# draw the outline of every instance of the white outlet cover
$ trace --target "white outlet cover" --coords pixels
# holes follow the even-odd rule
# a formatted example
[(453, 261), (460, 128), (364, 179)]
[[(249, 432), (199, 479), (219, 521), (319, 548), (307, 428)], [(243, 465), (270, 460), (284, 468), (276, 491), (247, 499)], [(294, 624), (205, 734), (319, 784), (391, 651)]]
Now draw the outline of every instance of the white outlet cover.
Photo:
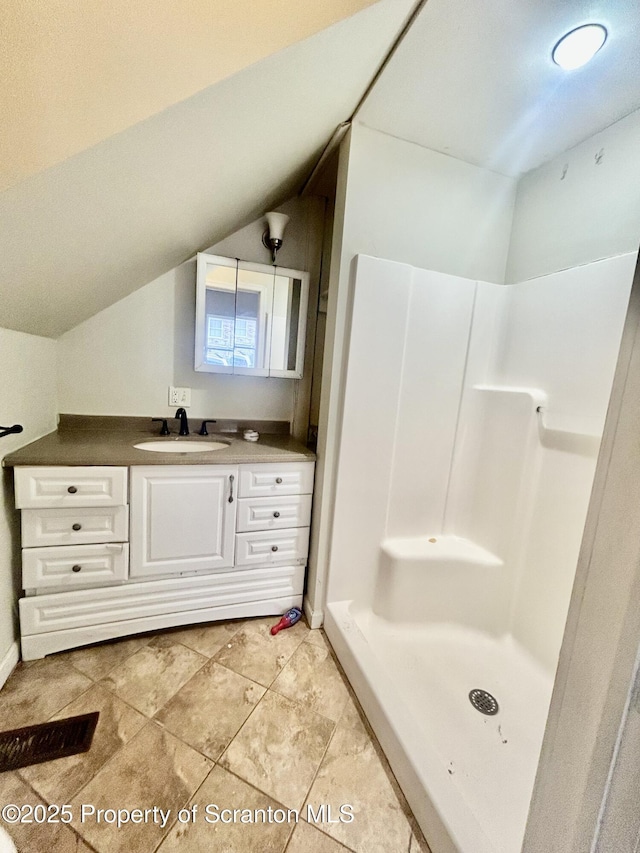
[(191, 404), (191, 388), (187, 387), (179, 387), (169, 386), (169, 405), (174, 406), (189, 407)]

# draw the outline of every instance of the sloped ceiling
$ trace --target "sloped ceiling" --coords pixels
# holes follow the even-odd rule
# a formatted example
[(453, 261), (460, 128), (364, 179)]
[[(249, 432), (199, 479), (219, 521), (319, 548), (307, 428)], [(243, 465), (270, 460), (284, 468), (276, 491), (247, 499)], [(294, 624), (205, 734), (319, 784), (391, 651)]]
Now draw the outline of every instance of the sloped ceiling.
[[(428, 0), (357, 116), (368, 126), (506, 175), (519, 175), (575, 145), (640, 107), (640, 18), (637, 0), (560, 0)], [(572, 72), (563, 71), (551, 61), (551, 49), (563, 34), (588, 21), (604, 24), (610, 33), (606, 44), (589, 64)]]
[(0, 190), (61, 161), (276, 52), (307, 37), (371, 5), (376, 0), (329, 0), (301, 5), (299, 0), (259, 0), (111, 0), (107, 3), (70, 0), (3, 0), (0, 24), (3, 45), (0, 54)]
[(349, 116), (410, 12), (415, 0), (380, 0), (368, 8), (217, 83), (11, 187), (0, 195), (0, 326), (46, 336), (55, 337), (184, 261), (196, 251), (212, 244), (293, 194), (312, 166), (337, 124)]

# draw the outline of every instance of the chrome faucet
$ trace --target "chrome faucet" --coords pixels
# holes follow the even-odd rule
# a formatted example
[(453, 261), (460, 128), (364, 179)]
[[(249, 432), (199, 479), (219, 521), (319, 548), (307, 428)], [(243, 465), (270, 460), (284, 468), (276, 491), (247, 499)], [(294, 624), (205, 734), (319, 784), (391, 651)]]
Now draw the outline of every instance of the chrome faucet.
[(188, 423), (187, 414), (184, 408), (181, 407), (177, 409), (175, 416), (176, 419), (180, 418), (180, 425), (179, 436), (185, 436), (189, 435), (189, 427)]

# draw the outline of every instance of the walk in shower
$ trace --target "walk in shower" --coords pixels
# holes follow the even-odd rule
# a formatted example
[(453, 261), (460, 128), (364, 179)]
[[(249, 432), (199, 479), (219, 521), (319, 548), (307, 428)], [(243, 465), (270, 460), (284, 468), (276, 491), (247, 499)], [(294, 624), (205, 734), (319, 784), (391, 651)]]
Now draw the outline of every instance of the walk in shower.
[(360, 255), (352, 269), (352, 306), (348, 336), (325, 619), (327, 633), (373, 725), (435, 853), (517, 853), (521, 848), (597, 457), (636, 260), (635, 254), (625, 254), (507, 285), (493, 284)]

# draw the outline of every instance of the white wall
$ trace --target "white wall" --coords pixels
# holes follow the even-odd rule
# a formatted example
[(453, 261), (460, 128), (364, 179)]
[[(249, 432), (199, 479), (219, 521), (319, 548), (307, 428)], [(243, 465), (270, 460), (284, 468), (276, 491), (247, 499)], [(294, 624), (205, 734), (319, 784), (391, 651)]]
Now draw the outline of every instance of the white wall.
[[(23, 432), (0, 439), (0, 460), (10, 452), (54, 430), (57, 420), (56, 377), (56, 343), (49, 339), (0, 328), (0, 375), (2, 379), (3, 400), (0, 406), (0, 424), (6, 427), (20, 422), (24, 428)], [(12, 469), (3, 469), (3, 489), (0, 493), (0, 686), (4, 681), (17, 657), (17, 648), (14, 644), (17, 634), (16, 602), (21, 590), (19, 544), (19, 518), (14, 508)]]
[(636, 111), (597, 134), (522, 177), (519, 181), (506, 277), (507, 282), (520, 281), (615, 255), (637, 251), (640, 240), (640, 160), (640, 111)]
[[(190, 416), (203, 417), (305, 420), (298, 404), (301, 396), (308, 401), (311, 379), (314, 323), (308, 324), (310, 330), (304, 380), (298, 380), (199, 373), (193, 370), (195, 307), (195, 259), (181, 265), (59, 337), (59, 411), (67, 413), (105, 415), (173, 416), (175, 408), (168, 406), (168, 385), (186, 386), (192, 389)], [(278, 259), (279, 265), (310, 270), (312, 280), (310, 309), (315, 315), (322, 240), (322, 201), (314, 198), (303, 200), (295, 199), (279, 208), (292, 217)], [(263, 220), (259, 219), (209, 249), (214, 253), (264, 263), (269, 263), (269, 252), (262, 244)]]
[(567, 431), (562, 448), (543, 442), (538, 455), (536, 492), (523, 549), (520, 575), (513, 602), (511, 629), (515, 637), (554, 672), (567, 614), (597, 458), (584, 453), (584, 443), (571, 437), (571, 433), (601, 434), (609, 401), (637, 255), (632, 253), (545, 276), (510, 287), (509, 309), (505, 319), (502, 350), (495, 366), (495, 378), (499, 384), (540, 388), (549, 397), (545, 423), (548, 429)]
[(416, 267), (467, 277), (502, 283), (504, 278), (516, 185), (516, 180), (371, 129), (357, 123), (352, 129), (344, 236), (343, 260), (348, 264), (355, 255), (360, 253), (406, 263)]
[(416, 269), (392, 262), (358, 256), (336, 487), (329, 585), (330, 600), (355, 599), (360, 603), (369, 602), (375, 581), (381, 542), (387, 536), (413, 536), (441, 532), (474, 298), (474, 281)]
[(308, 594), (312, 607), (321, 612), (330, 555), (335, 496), (335, 482), (346, 365), (346, 350), (352, 294), (352, 263), (357, 253), (398, 261), (444, 273), (503, 282), (516, 186), (516, 181), (355, 123), (340, 148), (336, 201), (319, 422), (319, 435)]
[[(321, 519), (314, 536), (330, 540), (335, 497), (333, 484), (343, 402), (346, 349), (352, 294), (352, 259), (359, 252), (425, 268), (501, 284), (531, 278), (566, 267), (636, 251), (640, 230), (640, 199), (636, 153), (640, 139), (640, 113), (633, 114), (517, 182), (357, 124), (341, 147), (337, 226), (331, 262), (331, 284), (327, 321), (327, 361), (324, 368), (320, 417), (320, 458), (318, 467), (322, 490), (316, 499), (314, 514)], [(476, 382), (489, 381), (487, 371), (496, 330), (497, 303), (488, 314)], [(608, 391), (589, 393), (584, 417), (590, 419), (592, 431), (600, 428)], [(573, 388), (582, 401), (589, 376), (583, 371), (571, 381), (566, 401), (571, 419)], [(315, 589), (322, 590), (324, 573), (329, 561), (329, 548), (318, 544)], [(548, 320), (540, 316), (533, 343), (544, 331)], [(573, 354), (564, 354), (578, 366), (581, 362), (580, 346)], [(613, 300), (602, 307), (607, 317), (617, 310)], [(555, 422), (564, 415), (556, 400), (554, 411)], [(588, 300), (588, 291), (573, 294), (572, 298)], [(534, 381), (527, 373), (524, 360), (522, 381)], [(537, 356), (534, 348), (530, 358), (535, 364)], [(495, 301), (504, 301), (496, 290)]]
[[(388, 501), (385, 536), (422, 536), (431, 531), (442, 532), (453, 450), (464, 375), (475, 294), (475, 282), (459, 277), (413, 268), (405, 323), (404, 344), (394, 439), (392, 474), (386, 497)], [(374, 327), (371, 331), (378, 341), (379, 362), (386, 362), (388, 341), (382, 330)], [(368, 372), (372, 393), (376, 394), (378, 365), (366, 362), (367, 356), (363, 352), (364, 367)], [(364, 306), (373, 297), (365, 289)], [(350, 370), (354, 351), (350, 355)]]

